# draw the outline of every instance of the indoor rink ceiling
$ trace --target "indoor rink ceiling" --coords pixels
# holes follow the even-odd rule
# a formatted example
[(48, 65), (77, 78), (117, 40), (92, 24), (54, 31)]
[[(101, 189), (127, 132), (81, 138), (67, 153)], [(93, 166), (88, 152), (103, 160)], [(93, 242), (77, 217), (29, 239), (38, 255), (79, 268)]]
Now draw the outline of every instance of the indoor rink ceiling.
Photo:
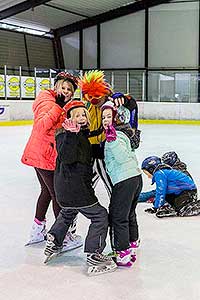
[(68, 26), (72, 26), (76, 23), (76, 31), (79, 25), (80, 29), (94, 25), (106, 21), (143, 9), (148, 6), (153, 6), (165, 2), (170, 2), (170, 0), (139, 0), (135, 1), (121, 0), (80, 0), (51, 0), (53, 1), (45, 0), (31, 0), (27, 1), (17, 0), (0, 0), (0, 19), (2, 23), (18, 25), (24, 27), (31, 27), (40, 30), (44, 30), (47, 32), (53, 32), (55, 29), (59, 35), (63, 35)]

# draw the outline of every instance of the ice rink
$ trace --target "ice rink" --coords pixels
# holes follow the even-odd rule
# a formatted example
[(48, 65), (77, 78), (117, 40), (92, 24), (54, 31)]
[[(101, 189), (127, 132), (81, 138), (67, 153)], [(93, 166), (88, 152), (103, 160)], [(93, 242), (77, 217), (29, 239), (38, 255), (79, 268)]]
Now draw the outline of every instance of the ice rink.
[[(67, 253), (55, 260), (47, 266), (43, 264), (44, 258), (43, 251), (44, 243), (29, 247), (23, 245), (27, 242), (34, 215), (35, 206), (39, 190), (39, 186), (33, 168), (23, 165), (20, 160), (25, 144), (30, 134), (31, 126), (13, 126), (9, 127), (0, 127), (1, 146), (0, 151), (0, 166), (1, 170), (0, 183), (0, 230), (1, 234), (0, 257), (0, 300), (54, 300), (58, 299), (67, 300), (182, 300), (200, 300), (200, 216), (195, 217), (158, 219), (151, 215), (145, 214), (144, 209), (151, 204), (138, 204), (137, 211), (141, 242), (136, 262), (131, 269), (119, 269), (115, 272), (93, 277), (88, 277), (85, 272), (85, 256), (81, 248)], [(175, 150), (187, 165), (199, 189), (200, 185), (200, 166), (199, 162), (200, 156), (200, 126), (180, 125), (141, 125), (142, 135), (142, 142), (137, 154), (140, 164), (145, 157), (151, 155), (162, 155), (165, 151)], [(108, 200), (104, 187), (99, 182), (96, 192), (101, 203), (107, 206)], [(84, 236), (87, 230), (88, 221), (79, 215), (77, 234)], [(51, 206), (47, 215), (48, 227), (52, 224), (53, 219)], [(143, 176), (144, 182), (144, 191), (151, 188), (149, 180)], [(110, 251), (109, 240), (105, 251)]]

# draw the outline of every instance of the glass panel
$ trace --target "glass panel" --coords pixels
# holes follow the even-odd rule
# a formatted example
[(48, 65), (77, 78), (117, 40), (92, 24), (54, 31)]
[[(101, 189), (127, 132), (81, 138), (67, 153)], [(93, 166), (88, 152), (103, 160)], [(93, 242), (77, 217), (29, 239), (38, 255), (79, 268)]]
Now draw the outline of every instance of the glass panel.
[(129, 91), (130, 95), (131, 95), (137, 100), (144, 100), (145, 94), (144, 96), (145, 86), (145, 73), (146, 72), (142, 71), (133, 70), (129, 72)]
[(83, 31), (83, 68), (85, 69), (89, 69), (96, 68), (97, 66), (97, 30), (96, 25), (95, 27), (91, 27), (84, 30)]
[(159, 71), (161, 72), (148, 72), (148, 96), (149, 94), (148, 101), (174, 102), (193, 102), (193, 103), (197, 102), (198, 92), (198, 73), (196, 72), (167, 72)]
[(79, 38), (79, 32), (77, 32), (61, 37), (61, 40), (63, 52), (65, 67), (67, 69), (79, 69), (79, 51), (80, 47)]
[(145, 18), (144, 11), (132, 14), (107, 22), (101, 24), (101, 68), (134, 68), (144, 67), (144, 60), (145, 38)]
[(136, 70), (120, 70), (110, 71), (106, 70), (105, 72), (104, 70), (105, 77), (110, 84), (114, 83), (113, 84), (113, 87), (115, 92), (119, 91), (125, 94), (128, 93), (133, 96), (136, 100), (144, 100), (144, 71)]
[(199, 2), (186, 2), (182, 3), (174, 3), (161, 5), (150, 8), (149, 13), (149, 67), (169, 67), (178, 68), (176, 67), (194, 68), (198, 68), (198, 50), (199, 28)]

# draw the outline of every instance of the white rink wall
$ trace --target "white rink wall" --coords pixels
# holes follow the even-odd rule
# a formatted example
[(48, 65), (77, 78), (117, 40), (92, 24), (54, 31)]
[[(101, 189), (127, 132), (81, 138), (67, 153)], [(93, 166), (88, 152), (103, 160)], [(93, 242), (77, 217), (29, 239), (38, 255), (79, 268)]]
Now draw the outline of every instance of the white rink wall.
[(200, 103), (184, 103), (154, 102), (138, 102), (139, 110), (139, 118), (142, 119), (159, 119), (184, 120), (200, 120)]
[[(166, 103), (156, 102), (138, 102), (139, 110), (139, 119), (157, 119), (188, 120), (200, 120), (200, 103), (172, 103), (164, 102)], [(7, 120), (31, 120), (33, 117), (32, 110), (32, 106), (33, 100), (0, 100), (0, 108), (6, 107), (7, 111)], [(0, 120), (4, 120), (1, 117)]]

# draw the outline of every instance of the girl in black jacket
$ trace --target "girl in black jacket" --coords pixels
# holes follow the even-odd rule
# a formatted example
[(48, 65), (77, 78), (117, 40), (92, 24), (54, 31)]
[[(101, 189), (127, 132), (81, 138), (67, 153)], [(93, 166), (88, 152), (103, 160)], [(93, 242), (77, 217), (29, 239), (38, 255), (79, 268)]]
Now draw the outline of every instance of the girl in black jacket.
[(61, 251), (64, 238), (69, 226), (79, 211), (87, 218), (91, 220), (91, 222), (85, 242), (85, 248), (84, 250), (87, 254), (87, 263), (90, 265), (108, 265), (113, 270), (116, 266), (112, 259), (100, 253), (105, 249), (108, 226), (108, 214), (106, 209), (100, 205), (92, 187), (92, 164), (91, 145), (87, 138), (96, 132), (90, 133), (88, 129), (89, 121), (89, 115), (82, 101), (72, 101), (67, 104), (66, 111), (67, 117), (63, 125), (63, 129), (59, 131), (56, 137), (56, 145), (58, 154), (56, 164), (55, 177), (54, 182), (55, 186), (56, 198), (59, 204), (62, 208), (58, 217), (47, 235), (47, 244), (44, 252), (46, 256), (50, 256)]

